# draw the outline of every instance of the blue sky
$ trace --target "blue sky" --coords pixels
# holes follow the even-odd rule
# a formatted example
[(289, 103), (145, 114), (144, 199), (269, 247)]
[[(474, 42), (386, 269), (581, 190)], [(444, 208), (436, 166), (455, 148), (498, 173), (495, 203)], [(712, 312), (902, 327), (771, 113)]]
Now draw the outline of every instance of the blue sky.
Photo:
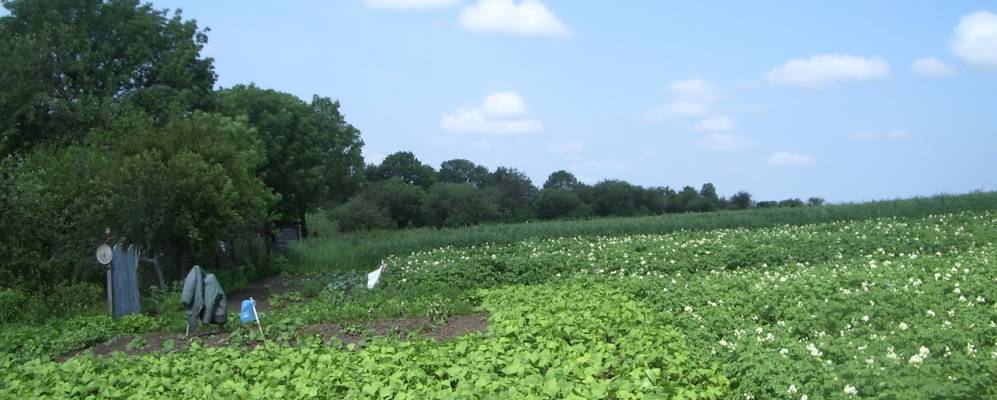
[(368, 162), (399, 150), (411, 150), (423, 161), (434, 165), (451, 158), (466, 158), (492, 168), (500, 165), (520, 168), (539, 185), (552, 170), (567, 169), (588, 183), (614, 177), (642, 185), (697, 186), (712, 181), (725, 196), (746, 189), (760, 199), (820, 196), (832, 201), (852, 201), (997, 189), (997, 3), (980, 1), (697, 2), (537, 0), (357, 0), (275, 2), (153, 1), (158, 8), (182, 8), (185, 17), (211, 28), (206, 54), (215, 58), (220, 87), (249, 82), (309, 98), (315, 93), (340, 100), (347, 119), (362, 131)]

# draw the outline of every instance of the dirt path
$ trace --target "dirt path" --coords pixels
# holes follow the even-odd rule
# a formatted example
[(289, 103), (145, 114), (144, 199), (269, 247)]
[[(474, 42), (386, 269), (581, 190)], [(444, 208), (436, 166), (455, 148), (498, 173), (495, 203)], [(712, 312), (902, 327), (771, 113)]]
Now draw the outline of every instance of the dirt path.
[(282, 294), (293, 290), (296, 286), (296, 278), (283, 278), (275, 276), (256, 281), (251, 283), (246, 287), (227, 295), (228, 310), (237, 313), (241, 310), (241, 302), (251, 297), (257, 302), (257, 311), (266, 311), (270, 309), (269, 299), (271, 294), (278, 293)]
[[(366, 333), (376, 336), (384, 336), (397, 335), (402, 338), (406, 338), (411, 334), (419, 337), (445, 341), (465, 334), (487, 331), (487, 313), (477, 313), (467, 315), (453, 316), (444, 324), (434, 325), (427, 317), (387, 319), (358, 324), (344, 323), (325, 323), (309, 325), (300, 329), (290, 344), (294, 347), (298, 337), (320, 336), (323, 342), (329, 342), (333, 337), (345, 343), (364, 343)], [(180, 334), (173, 333), (158, 332), (143, 335), (123, 336), (109, 342), (93, 346), (90, 350), (97, 356), (108, 356), (116, 351), (129, 355), (139, 355), (167, 351), (184, 351), (190, 346), (190, 341), (182, 339)], [(230, 332), (213, 332), (214, 326), (204, 328), (210, 331), (192, 338), (207, 347), (229, 346)], [(128, 348), (136, 338), (142, 338), (135, 343), (146, 342), (139, 348)], [(245, 345), (246, 350), (255, 348), (259, 343)], [(86, 351), (86, 349), (66, 358), (67, 359)]]

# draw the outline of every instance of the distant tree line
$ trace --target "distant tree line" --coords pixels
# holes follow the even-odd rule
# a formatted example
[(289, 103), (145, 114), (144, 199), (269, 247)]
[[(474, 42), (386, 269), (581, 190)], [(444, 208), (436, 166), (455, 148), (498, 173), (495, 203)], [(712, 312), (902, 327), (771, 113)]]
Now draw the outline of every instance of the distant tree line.
[(341, 231), (353, 231), (427, 226), (444, 227), (457, 227), (487, 222), (519, 222), (537, 219), (543, 220), (619, 216), (659, 215), (669, 213), (706, 212), (755, 208), (818, 206), (825, 202), (819, 198), (811, 198), (806, 202), (799, 199), (755, 202), (750, 193), (741, 190), (729, 198), (720, 196), (712, 183), (705, 183), (698, 189), (688, 185), (676, 190), (670, 187), (643, 187), (620, 180), (606, 180), (590, 185), (580, 182), (572, 173), (562, 170), (553, 172), (539, 189), (522, 171), (507, 167), (497, 167), (494, 171), (465, 159), (446, 160), (437, 169), (418, 160), (412, 152), (402, 151), (387, 156), (379, 165), (366, 165), (364, 183), (356, 195), (332, 210), (331, 215)]

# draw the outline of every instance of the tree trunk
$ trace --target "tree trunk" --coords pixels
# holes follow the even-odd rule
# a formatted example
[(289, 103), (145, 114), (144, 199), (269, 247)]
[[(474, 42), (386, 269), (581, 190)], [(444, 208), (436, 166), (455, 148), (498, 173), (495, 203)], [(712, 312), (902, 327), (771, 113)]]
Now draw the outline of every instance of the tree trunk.
[(298, 238), (308, 238), (309, 234), (308, 231), (306, 219), (306, 213), (302, 212), (300, 215), (300, 237)]
[(142, 257), (141, 260), (150, 263), (153, 267), (158, 279), (159, 287), (164, 290), (166, 289), (165, 279), (160, 263), (160, 259), (161, 253), (155, 255), (151, 258), (146, 257)]
[(175, 276), (178, 281), (183, 279), (183, 260), (185, 253), (183, 244), (179, 240), (174, 243), (174, 254), (175, 272)]

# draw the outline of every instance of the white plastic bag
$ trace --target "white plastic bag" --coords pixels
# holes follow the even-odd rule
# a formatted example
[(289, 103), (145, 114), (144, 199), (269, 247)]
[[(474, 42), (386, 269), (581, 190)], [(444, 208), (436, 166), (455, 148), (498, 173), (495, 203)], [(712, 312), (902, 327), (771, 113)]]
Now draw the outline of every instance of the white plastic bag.
[(386, 267), (386, 265), (382, 263), (379, 268), (367, 274), (367, 288), (372, 289), (376, 286), (379, 281), (382, 272)]

